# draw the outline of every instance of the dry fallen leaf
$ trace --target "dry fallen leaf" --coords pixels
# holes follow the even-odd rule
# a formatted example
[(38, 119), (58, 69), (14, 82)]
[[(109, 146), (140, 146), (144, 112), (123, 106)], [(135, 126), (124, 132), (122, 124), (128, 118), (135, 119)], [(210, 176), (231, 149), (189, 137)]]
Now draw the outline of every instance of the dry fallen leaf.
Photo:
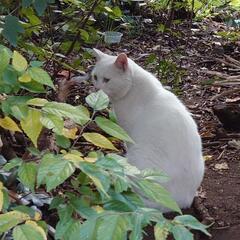
[(214, 168), (218, 170), (225, 170), (229, 169), (229, 167), (227, 163), (225, 162), (221, 163), (219, 163), (215, 164)]
[(213, 159), (213, 156), (211, 155), (206, 155), (204, 156), (203, 157), (204, 161), (208, 161)]

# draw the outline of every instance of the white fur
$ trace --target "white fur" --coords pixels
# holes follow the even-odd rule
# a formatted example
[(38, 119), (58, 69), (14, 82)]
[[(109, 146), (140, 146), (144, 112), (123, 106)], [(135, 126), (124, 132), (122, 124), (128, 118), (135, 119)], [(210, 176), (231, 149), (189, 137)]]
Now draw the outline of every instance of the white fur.
[[(168, 189), (181, 208), (185, 208), (190, 207), (197, 190), (201, 183), (204, 172), (204, 162), (202, 157), (201, 140), (195, 123), (190, 114), (183, 104), (174, 94), (163, 88), (160, 82), (151, 74), (143, 69), (134, 62), (128, 58), (127, 70), (119, 69), (114, 63), (117, 57), (104, 54), (98, 50), (94, 50), (98, 60), (92, 74), (96, 75), (98, 79), (95, 83), (96, 87), (101, 89), (109, 96), (111, 100), (120, 125), (128, 132), (136, 143), (128, 145), (128, 151), (127, 156), (130, 163), (136, 166), (140, 169), (151, 168), (164, 170), (170, 177), (170, 181), (163, 185)], [(111, 79), (107, 84), (103, 82), (103, 77)], [(153, 207), (157, 206), (148, 203), (147, 205)]]

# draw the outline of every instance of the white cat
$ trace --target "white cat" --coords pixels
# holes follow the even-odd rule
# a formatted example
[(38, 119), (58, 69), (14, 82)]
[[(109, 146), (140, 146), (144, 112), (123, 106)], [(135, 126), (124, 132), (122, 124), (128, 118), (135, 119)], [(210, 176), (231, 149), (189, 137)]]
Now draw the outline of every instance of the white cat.
[[(169, 182), (163, 184), (168, 190), (181, 208), (186, 208), (190, 207), (197, 190), (201, 183), (204, 172), (204, 162), (202, 156), (202, 151), (201, 140), (195, 123), (189, 112), (177, 97), (172, 93), (166, 90), (154, 76), (142, 68), (129, 58), (123, 53), (117, 56), (110, 56), (94, 48), (94, 54), (97, 58), (97, 62), (92, 74), (96, 88), (101, 89), (109, 96), (120, 125), (128, 132), (136, 143), (128, 145), (127, 157), (130, 163), (136, 166), (140, 169), (150, 168), (155, 169), (160, 169), (166, 172), (170, 178)], [(151, 207), (156, 207), (156, 205), (150, 204), (146, 204)]]

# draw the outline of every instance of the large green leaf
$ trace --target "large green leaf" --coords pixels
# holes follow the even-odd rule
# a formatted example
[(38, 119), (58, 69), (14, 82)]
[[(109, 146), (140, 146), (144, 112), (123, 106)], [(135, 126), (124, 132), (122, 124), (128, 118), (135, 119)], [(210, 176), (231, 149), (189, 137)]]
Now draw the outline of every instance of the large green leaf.
[(133, 215), (132, 220), (133, 218), (133, 224), (132, 222), (133, 228), (130, 236), (130, 240), (142, 240), (142, 224), (144, 217), (141, 213), (137, 213)]
[(69, 118), (81, 125), (85, 124), (86, 122), (90, 120), (89, 116), (87, 115), (85, 110), (82, 109), (84, 108), (75, 107), (65, 103), (51, 102), (48, 103), (47, 102), (43, 108), (42, 108), (45, 112), (53, 114), (61, 118)]
[(37, 179), (38, 185), (45, 183), (47, 187), (47, 191), (50, 191), (57, 186), (64, 182), (67, 178), (71, 176), (75, 170), (75, 169), (72, 163), (64, 159), (60, 156), (51, 154), (46, 154), (42, 159), (39, 167)]
[(2, 32), (3, 36), (14, 46), (18, 45), (17, 44), (17, 38), (19, 33), (23, 33), (24, 31), (24, 30), (20, 23), (18, 18), (14, 16), (9, 15), (5, 17), (5, 21), (4, 28)]
[(3, 214), (0, 215), (0, 233), (2, 233), (6, 232), (15, 226), (31, 218), (30, 217), (30, 216), (24, 213), (17, 211), (13, 211)]
[(175, 240), (194, 240), (193, 235), (188, 229), (181, 225), (176, 225), (174, 226), (170, 229), (173, 235)]
[(18, 175), (21, 182), (32, 191), (34, 191), (35, 184), (36, 180), (37, 172), (37, 167), (36, 163), (32, 162), (28, 162), (30, 163), (22, 163), (18, 170)]
[(108, 119), (103, 117), (96, 117), (95, 120), (96, 124), (103, 130), (110, 135), (122, 140), (129, 142), (134, 143), (134, 142), (128, 135), (120, 126)]
[(97, 91), (99, 92), (93, 93), (92, 93), (86, 97), (86, 101), (90, 107), (91, 107), (95, 110), (97, 111), (98, 110), (102, 110), (108, 107), (109, 103), (109, 99), (107, 95), (101, 90)]
[[(78, 240), (76, 239), (83, 240), (96, 240), (97, 238), (97, 228), (99, 224), (99, 222), (97, 218), (91, 218), (83, 223), (83, 224), (78, 226), (71, 234), (70, 232), (69, 240)], [(105, 238), (101, 239), (103, 240), (103, 239), (105, 240)]]
[(83, 198), (75, 197), (73, 197), (69, 199), (69, 202), (75, 211), (82, 217), (87, 219), (96, 215), (97, 213), (94, 209), (89, 206), (89, 202), (88, 202)]
[(162, 171), (158, 170), (150, 169), (145, 169), (141, 171), (141, 176), (145, 179), (156, 181), (162, 182), (166, 182), (170, 179), (168, 175)]
[(98, 228), (97, 233), (97, 240), (124, 240), (126, 239), (128, 228), (129, 230), (128, 222), (125, 217), (120, 214), (117, 214), (117, 213), (113, 215), (109, 214), (104, 216), (100, 225)]
[(37, 146), (37, 141), (42, 129), (42, 124), (40, 121), (41, 116), (41, 112), (37, 110), (33, 109), (29, 109), (28, 114), (28, 116), (24, 119), (22, 119), (20, 123), (22, 128), (26, 134), (31, 140), (33, 143), (36, 148)]
[(13, 231), (13, 239), (16, 240), (47, 240), (47, 237), (43, 229), (34, 222), (30, 221), (31, 222), (27, 222), (26, 224), (15, 227)]
[(194, 217), (190, 215), (181, 215), (183, 216), (178, 216), (174, 218), (174, 220), (179, 222), (181, 223), (187, 227), (195, 230), (199, 230), (206, 234), (206, 235), (211, 236), (207, 231), (206, 228), (208, 227), (206, 226), (201, 223)]
[(108, 172), (107, 171), (103, 171), (102, 169), (91, 163), (83, 162), (80, 163), (80, 168), (87, 176), (91, 178), (91, 179), (94, 183), (100, 192), (103, 192), (106, 196), (110, 186), (110, 176)]
[(62, 131), (64, 126), (64, 120), (59, 117), (55, 115), (51, 114), (45, 114), (44, 116), (40, 118), (40, 120), (43, 125), (44, 126), (49, 129), (50, 129), (54, 130), (52, 131), (59, 135), (62, 135)]
[(47, 72), (42, 69), (38, 67), (32, 67), (28, 69), (28, 72), (32, 79), (37, 82), (51, 87), (54, 88), (53, 82), (52, 82), (51, 78)]
[(69, 235), (70, 237), (71, 233), (78, 229), (81, 225), (80, 221), (75, 220), (71, 218), (67, 221), (60, 221), (57, 223), (55, 237), (56, 240), (59, 239), (70, 240)]
[(0, 76), (1, 74), (8, 65), (10, 61), (11, 56), (10, 55), (6, 48), (2, 48), (1, 50), (0, 48), (0, 57), (1, 61), (0, 68)]
[(146, 197), (162, 205), (163, 206), (175, 211), (181, 213), (181, 211), (177, 204), (173, 199), (168, 191), (166, 190), (161, 186), (158, 183), (143, 179), (138, 179), (136, 182), (136, 184), (141, 191), (143, 191)]

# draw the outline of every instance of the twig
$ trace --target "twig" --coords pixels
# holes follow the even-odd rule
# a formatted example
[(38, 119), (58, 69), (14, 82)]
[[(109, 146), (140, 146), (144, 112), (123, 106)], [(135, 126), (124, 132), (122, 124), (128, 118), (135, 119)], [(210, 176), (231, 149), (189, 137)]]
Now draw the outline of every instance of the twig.
[(71, 147), (73, 148), (76, 144), (82, 135), (83, 132), (88, 125), (92, 122), (94, 117), (96, 113), (96, 111), (94, 111), (89, 121), (82, 127), (80, 132), (78, 136), (73, 143)]
[(240, 88), (233, 88), (235, 89), (231, 89), (224, 91), (221, 93), (212, 97), (210, 100), (211, 101), (215, 100), (221, 97), (228, 96), (226, 95), (232, 94), (236, 92), (240, 92)]

